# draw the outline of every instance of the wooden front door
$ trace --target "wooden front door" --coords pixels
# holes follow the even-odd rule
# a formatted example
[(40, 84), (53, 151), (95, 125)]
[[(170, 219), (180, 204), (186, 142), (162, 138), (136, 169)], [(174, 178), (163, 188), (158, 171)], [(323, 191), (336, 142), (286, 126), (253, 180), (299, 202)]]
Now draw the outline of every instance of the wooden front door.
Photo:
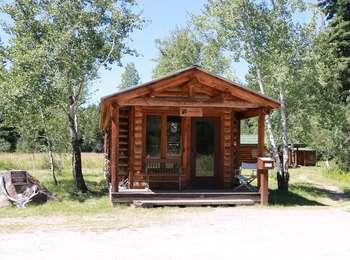
[(203, 117), (199, 118), (192, 118), (191, 145), (191, 186), (196, 187), (201, 187), (203, 188), (216, 186), (217, 182), (217, 171), (218, 151), (218, 147), (219, 119), (214, 117)]

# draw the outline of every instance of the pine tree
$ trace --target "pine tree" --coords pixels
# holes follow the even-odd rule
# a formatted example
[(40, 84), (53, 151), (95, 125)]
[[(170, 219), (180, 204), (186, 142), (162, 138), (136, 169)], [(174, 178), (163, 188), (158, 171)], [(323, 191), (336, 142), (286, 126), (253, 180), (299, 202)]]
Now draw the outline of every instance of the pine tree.
[(140, 77), (134, 63), (128, 63), (126, 66), (124, 71), (121, 76), (121, 83), (118, 87), (122, 89), (135, 86), (139, 84), (140, 82)]
[(324, 31), (318, 36), (316, 44), (319, 59), (318, 64), (321, 69), (318, 72), (321, 78), (321, 83), (315, 94), (318, 98), (318, 107), (320, 115), (318, 123), (321, 133), (325, 133), (326, 137), (315, 141), (317, 142), (324, 141), (323, 147), (327, 147), (328, 154), (327, 158), (334, 158), (339, 166), (345, 170), (350, 170), (350, 107), (350, 0), (326, 0), (318, 2), (328, 21), (328, 23)]

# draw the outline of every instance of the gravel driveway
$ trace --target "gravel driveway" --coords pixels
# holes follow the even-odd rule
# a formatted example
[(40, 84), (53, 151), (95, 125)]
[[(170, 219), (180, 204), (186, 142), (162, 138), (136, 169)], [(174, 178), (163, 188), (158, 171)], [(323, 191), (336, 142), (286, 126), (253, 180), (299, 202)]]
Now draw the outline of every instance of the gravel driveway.
[(350, 213), (341, 209), (326, 207), (265, 208), (253, 207), (236, 207), (234, 208), (218, 208), (213, 211), (198, 214), (194, 213), (183, 218), (177, 218), (166, 223), (148, 226), (142, 228), (114, 230), (95, 232), (88, 232), (68, 230), (50, 231), (20, 232), (8, 234), (0, 232), (0, 259), (60, 259), (64, 260), (73, 259), (83, 260), (88, 259), (228, 259), (291, 259), (295, 260), (350, 259)]

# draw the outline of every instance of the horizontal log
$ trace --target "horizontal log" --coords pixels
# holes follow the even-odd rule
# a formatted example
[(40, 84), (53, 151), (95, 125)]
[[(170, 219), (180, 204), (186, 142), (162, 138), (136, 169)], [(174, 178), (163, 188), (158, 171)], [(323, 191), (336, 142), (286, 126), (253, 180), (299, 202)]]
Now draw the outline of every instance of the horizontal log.
[(136, 98), (131, 100), (125, 101), (120, 102), (120, 105), (137, 106), (135, 105), (142, 106), (158, 106), (181, 107), (227, 107), (240, 109), (255, 108), (258, 106), (255, 104), (244, 101), (232, 101), (224, 100), (219, 102), (217, 101), (213, 101), (210, 99), (188, 98), (184, 97), (178, 98), (161, 98), (155, 97), (153, 98)]
[(238, 117), (241, 119), (249, 118), (254, 117), (260, 116), (259, 115), (260, 113), (269, 114), (270, 112), (269, 110), (262, 108), (255, 108), (257, 109), (253, 109), (246, 111), (238, 113)]

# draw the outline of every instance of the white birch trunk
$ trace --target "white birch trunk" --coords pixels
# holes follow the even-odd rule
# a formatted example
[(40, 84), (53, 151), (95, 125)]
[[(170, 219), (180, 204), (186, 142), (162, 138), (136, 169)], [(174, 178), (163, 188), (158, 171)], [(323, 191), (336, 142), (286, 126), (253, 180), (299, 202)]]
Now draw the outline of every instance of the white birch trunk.
[[(267, 115), (266, 120), (266, 124), (272, 149), (273, 156), (275, 160), (276, 164), (275, 166), (277, 170), (277, 173), (280, 174), (283, 167), (282, 167), (278, 151), (274, 135), (273, 133), (271, 116), (269, 115)], [(261, 75), (260, 69), (256, 66), (256, 78), (260, 89), (260, 93), (265, 94), (264, 87)]]
[(284, 176), (284, 178), (287, 178), (287, 182), (289, 177), (288, 174), (288, 144), (287, 125), (287, 120), (286, 111), (284, 94), (282, 89), (280, 89), (280, 100), (281, 106), (280, 110), (281, 116), (281, 125), (282, 133), (283, 153), (283, 162), (282, 167), (283, 171), (282, 172)]
[(53, 178), (55, 185), (59, 184), (58, 183), (55, 173), (54, 159), (53, 156), (52, 150), (53, 149), (49, 148), (49, 152), (50, 168), (51, 174)]

